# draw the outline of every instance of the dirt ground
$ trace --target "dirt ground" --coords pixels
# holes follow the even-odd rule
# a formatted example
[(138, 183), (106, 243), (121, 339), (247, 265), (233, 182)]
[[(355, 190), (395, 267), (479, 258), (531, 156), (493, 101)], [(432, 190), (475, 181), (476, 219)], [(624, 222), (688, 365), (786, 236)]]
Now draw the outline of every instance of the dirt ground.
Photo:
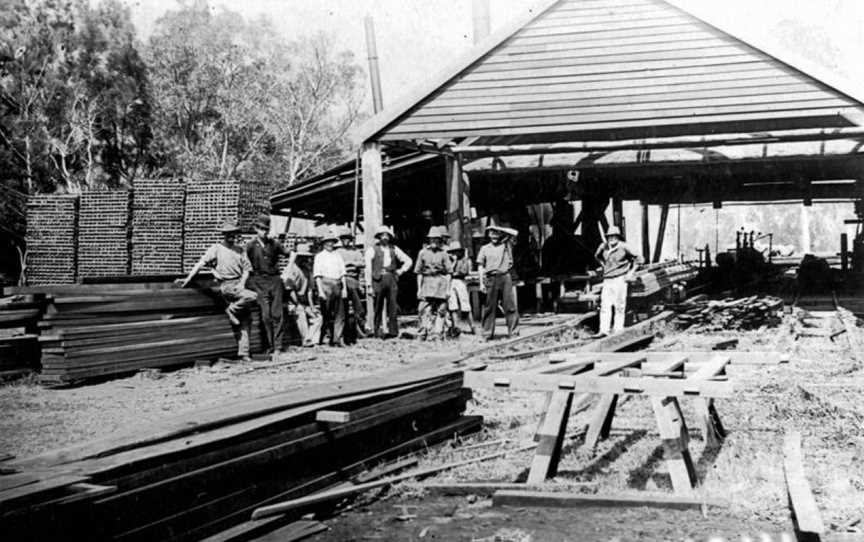
[[(331, 528), (311, 540), (473, 540), (477, 541), (652, 540), (706, 540), (715, 535), (729, 539), (792, 531), (782, 468), (782, 443), (785, 430), (798, 429), (803, 437), (804, 466), (826, 525), (835, 533), (864, 529), (864, 352), (853, 352), (846, 334), (831, 340), (826, 336), (796, 337), (805, 330), (838, 329), (832, 313), (825, 318), (788, 316), (779, 328), (733, 334), (739, 339), (738, 350), (790, 353), (791, 363), (781, 365), (731, 366), (727, 372), (736, 385), (736, 397), (717, 401), (717, 408), (729, 435), (718, 452), (705, 452), (699, 431), (691, 429), (691, 449), (700, 478), (699, 495), (726, 504), (703, 513), (640, 509), (592, 509), (566, 510), (492, 507), (489, 499), (427, 496), (416, 481), (360, 501), (325, 523)], [(273, 362), (225, 364), (167, 372), (157, 377), (136, 376), (65, 390), (44, 389), (29, 381), (0, 386), (0, 451), (22, 456), (97, 437), (134, 423), (158, 421), (176, 413), (241, 398), (300, 387), (310, 383), (365, 375), (409, 363), (419, 357), (477, 347), (477, 338), (463, 335), (457, 342), (439, 343), (370, 339), (346, 350), (323, 347), (292, 350)], [(569, 440), (557, 477), (543, 489), (606, 493), (635, 494), (645, 490), (667, 492), (671, 490), (649, 401), (635, 396), (619, 405), (610, 438), (600, 443), (594, 452), (581, 449), (579, 437)], [(478, 389), (466, 412), (485, 416), (483, 432), (430, 450), (420, 461), (420, 468), (487, 454), (531, 442), (544, 402), (544, 394)], [(423, 482), (524, 481), (531, 458), (530, 450), (448, 471)], [(734, 335), (669, 332), (655, 340), (654, 349), (681, 351), (702, 349), (718, 339)], [(543, 358), (503, 362), (486, 357), (491, 369), (517, 369), (542, 363)], [(587, 422), (590, 410), (571, 416), (568, 431), (576, 434)], [(557, 341), (587, 338), (587, 332), (576, 329)], [(550, 344), (549, 340), (538, 340), (520, 347), (524, 349)], [(689, 403), (684, 400), (685, 418), (693, 420)], [(490, 444), (465, 451), (465, 446), (484, 442)]]

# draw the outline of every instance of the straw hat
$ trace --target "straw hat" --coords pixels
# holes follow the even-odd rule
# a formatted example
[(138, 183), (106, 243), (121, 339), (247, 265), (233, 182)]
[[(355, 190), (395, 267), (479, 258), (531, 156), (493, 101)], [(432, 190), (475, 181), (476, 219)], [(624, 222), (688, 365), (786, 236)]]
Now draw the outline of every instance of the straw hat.
[(237, 223), (231, 220), (227, 220), (223, 222), (223, 223), (220, 229), (220, 233), (225, 234), (235, 233), (239, 233), (241, 230)]
[(447, 248), (448, 253), (449, 252), (453, 252), (463, 250), (463, 247), (462, 247), (460, 242), (455, 240), (450, 242)]
[(619, 227), (613, 225), (609, 227), (606, 233), (606, 237), (616, 236), (619, 238), (623, 237)]
[(375, 233), (375, 237), (377, 238), (381, 236), (382, 235), (386, 234), (393, 239), (394, 235), (393, 230), (389, 227), (385, 225), (383, 225), (378, 227)]
[(429, 239), (433, 238), (437, 238), (439, 239), (443, 237), (441, 230), (441, 228), (437, 226), (432, 226), (427, 234), (426, 238)]
[(486, 227), (486, 232), (493, 231), (497, 231), (504, 234), (512, 237), (516, 237), (518, 235), (518, 231), (514, 229), (502, 226), (491, 225)]

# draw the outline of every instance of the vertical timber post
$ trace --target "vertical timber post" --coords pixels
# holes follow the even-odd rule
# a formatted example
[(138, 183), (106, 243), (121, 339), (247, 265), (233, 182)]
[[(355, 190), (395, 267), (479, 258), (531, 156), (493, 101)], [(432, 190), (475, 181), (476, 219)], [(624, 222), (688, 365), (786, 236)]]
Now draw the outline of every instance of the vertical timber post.
[(447, 202), (446, 223), (451, 239), (459, 240), (469, 256), (474, 254), (471, 245), (469, 228), (466, 228), (466, 206), (465, 202), (467, 193), (466, 186), (463, 176), (463, 172), (459, 156), (446, 158), (445, 167)]
[[(362, 171), (362, 192), (364, 235), (364, 246), (368, 248), (374, 245), (376, 228), (383, 224), (383, 195), (382, 190), (383, 180), (381, 150), (380, 142), (367, 142), (363, 144), (361, 157)], [(374, 306), (371, 294), (371, 285), (367, 285), (367, 315), (374, 315)], [(372, 325), (374, 318), (367, 318), (367, 327)]]
[(664, 203), (661, 208), (661, 213), (657, 236), (653, 256), (652, 263), (658, 263), (661, 257), (664, 241), (669, 211), (669, 203)]
[(643, 260), (646, 264), (651, 262), (650, 234), (649, 221), (649, 207), (646, 202), (642, 202), (641, 227), (642, 250), (643, 256)]

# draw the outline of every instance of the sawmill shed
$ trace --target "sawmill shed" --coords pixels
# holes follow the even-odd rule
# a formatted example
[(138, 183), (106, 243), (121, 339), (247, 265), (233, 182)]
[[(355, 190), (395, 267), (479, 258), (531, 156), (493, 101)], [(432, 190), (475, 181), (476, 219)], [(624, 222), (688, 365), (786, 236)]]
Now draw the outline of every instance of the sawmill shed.
[[(528, 16), (490, 36), (424, 86), (375, 116), (361, 128), (362, 146), (359, 172), (355, 160), (271, 196), (272, 212), (339, 222), (361, 216), (368, 236), (382, 220), (398, 227), (428, 209), (470, 248), (473, 217), (513, 214), (515, 207), (566, 200), (582, 203), (576, 222), (585, 238), (597, 244), (611, 203), (613, 220), (621, 222), (623, 200), (642, 202), (642, 232), (648, 232), (648, 205), (661, 207), (661, 231), (671, 203), (708, 203), (719, 209), (724, 202), (851, 201), (861, 197), (864, 163), (859, 144), (864, 134), (864, 96), (846, 82), (784, 52), (739, 37), (666, 0), (546, 0), (530, 11)], [(659, 254), (650, 244), (643, 234), (644, 255)]]

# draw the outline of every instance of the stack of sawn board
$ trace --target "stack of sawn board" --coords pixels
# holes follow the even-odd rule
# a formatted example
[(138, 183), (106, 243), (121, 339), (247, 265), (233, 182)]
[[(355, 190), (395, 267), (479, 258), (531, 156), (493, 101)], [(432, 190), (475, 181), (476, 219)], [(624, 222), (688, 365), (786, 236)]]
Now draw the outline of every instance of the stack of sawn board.
[(37, 367), (39, 358), (36, 328), (36, 324), (42, 312), (43, 304), (32, 295), (18, 295), (7, 297), (0, 297), (0, 381), (26, 374)]
[(11, 540), (198, 540), (212, 535), (219, 540), (249, 540), (313, 510), (307, 510), (265, 521), (250, 522), (254, 508), (349, 483), (365, 470), (425, 449), (428, 445), (480, 429), (482, 418), (462, 416), (471, 391), (464, 388), (462, 372), (423, 368), (413, 368), (331, 384), (321, 384), (180, 415), (152, 427), (133, 428), (127, 433), (33, 457), (1, 462), (2, 472), (18, 471), (0, 478), (0, 530)]
[[(155, 368), (188, 364), (197, 361), (236, 356), (234, 332), (224, 312), (224, 304), (217, 292), (205, 284), (198, 288), (180, 289), (170, 282), (158, 283), (130, 283), (53, 286), (11, 289), (14, 293), (42, 295), (47, 306), (39, 323), (42, 371), (40, 377), (45, 384), (62, 384), (112, 375), (134, 372), (143, 368)], [(257, 311), (253, 311), (252, 352), (259, 352), (261, 348)]]

